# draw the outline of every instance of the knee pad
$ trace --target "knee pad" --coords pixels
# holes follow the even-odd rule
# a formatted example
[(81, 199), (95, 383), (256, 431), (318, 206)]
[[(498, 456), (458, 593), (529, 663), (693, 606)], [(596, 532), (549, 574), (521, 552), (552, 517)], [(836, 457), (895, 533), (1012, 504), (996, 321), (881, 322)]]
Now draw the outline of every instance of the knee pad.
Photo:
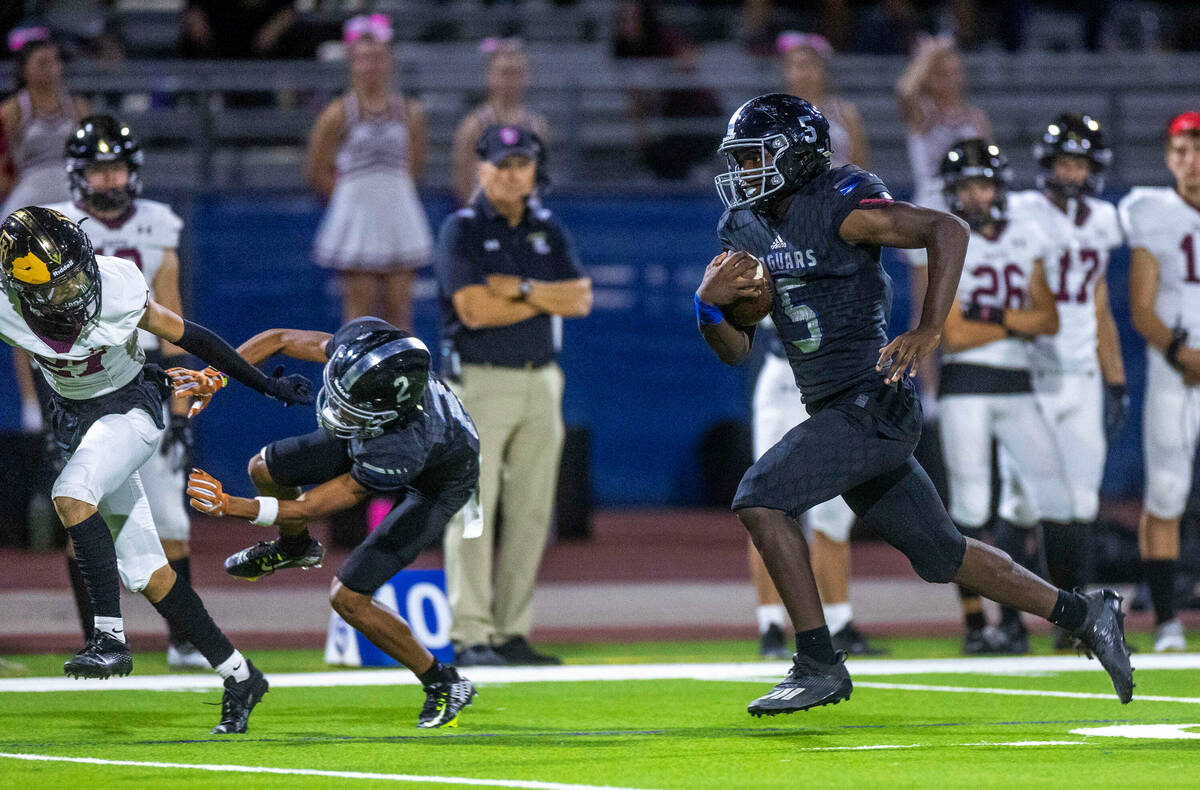
[(855, 519), (855, 515), (840, 497), (817, 505), (810, 509), (806, 515), (807, 522), (812, 530), (820, 532), (834, 542), (843, 543), (847, 542)]
[[(1184, 510), (1191, 483), (1191, 474), (1183, 474), (1177, 470), (1155, 470), (1148, 478), (1146, 488), (1145, 510), (1157, 518), (1171, 520), (1180, 518)], [(1190, 473), (1190, 467), (1183, 467)]]
[(951, 483), (951, 498), (949, 513), (954, 523), (963, 526), (975, 528), (982, 528), (988, 520), (991, 495), (990, 482), (969, 482)]
[(952, 535), (944, 535), (925, 542), (921, 550), (909, 555), (909, 560), (918, 576), (925, 581), (933, 583), (949, 583), (953, 580), (962, 564), (966, 546), (966, 538), (955, 531)]
[(1072, 490), (1073, 508), (1073, 520), (1081, 522), (1094, 522), (1098, 516), (1099, 502), (1098, 491), (1090, 487), (1076, 486)]

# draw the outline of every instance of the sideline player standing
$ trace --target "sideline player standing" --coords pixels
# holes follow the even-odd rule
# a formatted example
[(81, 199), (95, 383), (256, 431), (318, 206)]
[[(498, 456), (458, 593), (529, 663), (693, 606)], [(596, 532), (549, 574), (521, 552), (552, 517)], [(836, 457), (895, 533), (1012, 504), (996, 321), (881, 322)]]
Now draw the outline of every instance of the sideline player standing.
[[(1011, 178), (1007, 161), (997, 145), (977, 138), (955, 142), (941, 163), (946, 202), (952, 213), (965, 221), (971, 230), (956, 297), (945, 322), (939, 394), (941, 440), (948, 476), (951, 519), (965, 536), (979, 540), (989, 519), (992, 496), (992, 441), (1007, 451), (1030, 492), (1034, 518), (1065, 525), (1071, 514), (1070, 492), (1051, 429), (1034, 399), (1030, 368), (1030, 338), (1057, 333), (1060, 320), (1045, 271), (1045, 257), (1053, 252), (1050, 241), (1030, 219), (1015, 220), (1007, 214), (1007, 188)], [(980, 597), (975, 588), (958, 586), (966, 623), (963, 653), (1028, 652), (1028, 635), (1016, 609), (1004, 606), (999, 632), (988, 629)], [(1028, 532), (1004, 521), (996, 531), (996, 546), (1029, 569)]]
[[(1055, 298), (1060, 321), (1058, 334), (1035, 337), (1031, 350), (1032, 386), (1040, 410), (1047, 420), (1065, 472), (1072, 500), (1071, 523), (1042, 521), (1041, 532), (1050, 582), (1067, 590), (1088, 583), (1093, 524), (1096, 520), (1108, 441), (1114, 439), (1126, 419), (1128, 400), (1118, 334), (1109, 303), (1106, 273), (1111, 251), (1123, 243), (1115, 206), (1096, 197), (1103, 187), (1103, 174), (1112, 159), (1098, 122), (1088, 115), (1068, 113), (1051, 120), (1033, 151), (1039, 167), (1039, 188), (1010, 194), (1008, 204), (1013, 223), (1035, 224), (1054, 246), (1045, 263), (1046, 275)], [(998, 453), (1002, 481), (997, 538), (1016, 527), (1033, 528), (1037, 519), (1020, 466), (1003, 445)], [(1064, 632), (1056, 628), (1055, 648), (1070, 647)]]
[(0, 226), (0, 277), (7, 299), (0, 303), (0, 339), (32, 353), (54, 392), (51, 403), (54, 438), (69, 456), (51, 491), (56, 510), (72, 540), (94, 615), (94, 630), (86, 646), (63, 666), (67, 675), (101, 678), (131, 673), (133, 661), (126, 641), (119, 599), (119, 578), (131, 591), (142, 593), (167, 621), (178, 627), (225, 680), (221, 720), (213, 733), (245, 732), (249, 713), (269, 688), (263, 674), (236, 650), (212, 620), (193, 588), (180, 584), (164, 555), (137, 470), (156, 449), (163, 429), (163, 399), (169, 391), (165, 375), (155, 366), (145, 364), (136, 329), (145, 329), (214, 365), (256, 390), (289, 403), (311, 403), (308, 382), (301, 377), (269, 378), (242, 360), (230, 346), (206, 328), (185, 320), (148, 298), (146, 282), (132, 261), (96, 254), (82, 229), (60, 213), (36, 206), (15, 210)]
[[(1006, 554), (958, 533), (927, 476), (911, 455), (921, 430), (921, 407), (909, 375), (913, 365), (936, 348), (958, 284), (968, 233), (962, 221), (950, 215), (891, 200), (879, 178), (852, 165), (830, 170), (828, 124), (809, 102), (783, 94), (768, 94), (748, 101), (732, 115), (719, 150), (727, 158), (728, 172), (716, 177), (717, 189), (728, 208), (717, 229), (724, 250), (709, 263), (695, 298), (701, 334), (723, 363), (738, 364), (748, 355), (754, 332), (725, 321), (720, 307), (756, 293), (767, 283), (752, 279), (758, 256), (772, 281), (774, 319), (812, 418), (792, 430), (746, 472), (732, 506), (759, 550), (796, 628), (796, 654), (786, 679), (747, 708), (753, 716), (792, 712), (848, 699), (853, 687), (841, 653), (835, 653), (822, 613), (805, 542), (796, 520), (811, 506), (841, 494), (854, 511), (908, 558), (926, 581), (961, 583), (992, 599), (1042, 616), (1072, 632), (1108, 671), (1121, 702), (1132, 699), (1132, 671), (1124, 641), (1120, 597), (1110, 589), (1081, 594), (1056, 589), (1015, 563)], [(926, 247), (931, 278), (920, 325), (887, 343), (885, 330), (890, 283), (879, 262), (881, 246)]]
[(1174, 118), (1168, 128), (1165, 162), (1175, 181), (1174, 188), (1136, 188), (1119, 203), (1119, 212), (1131, 249), (1130, 296), (1133, 324), (1147, 343), (1147, 370), (1143, 430), (1146, 486), (1144, 508), (1139, 524), (1139, 548), (1155, 611), (1156, 629), (1155, 652), (1187, 649), (1182, 624), (1177, 617), (1174, 596), (1176, 566), (1179, 554), (1180, 522), (1191, 488), (1194, 461), (1200, 429), (1200, 303), (1200, 113), (1191, 110)]
[[(178, 248), (182, 221), (166, 204), (141, 198), (140, 168), (145, 155), (129, 127), (104, 114), (85, 117), (66, 141), (67, 172), (74, 201), (47, 206), (78, 223), (88, 218), (87, 233), (98, 255), (108, 254), (131, 260), (139, 267), (150, 289), (150, 298), (177, 314), (182, 314), (180, 293)], [(190, 524), (183, 498), (187, 457), (192, 443), (185, 400), (173, 399), (169, 405), (168, 426), (155, 450), (138, 471), (168, 563), (183, 585), (191, 585), (189, 538)], [(167, 662), (169, 668), (208, 668), (208, 664), (178, 628), (170, 627)], [(165, 368), (182, 365), (185, 357), (181, 349), (141, 329), (137, 339), (148, 360)], [(74, 557), (68, 553), (68, 570), (82, 622), (89, 633), (92, 617), (83, 580)]]
[[(377, 492), (399, 496), (398, 502), (373, 532), (351, 553), (331, 587), (332, 608), (373, 643), (414, 673), (423, 684), (427, 699), (417, 722), (420, 728), (456, 726), (459, 711), (470, 704), (477, 691), (453, 666), (442, 665), (414, 636), (400, 615), (372, 598), (375, 592), (441, 535), (450, 519), (462, 509), (474, 535), (482, 528), (478, 502), (479, 444), (477, 429), (458, 398), (430, 370), (430, 353), (420, 340), (379, 319), (366, 317), (347, 322), (336, 334), (275, 328), (253, 337), (239, 348), (245, 359), (255, 364), (277, 353), (308, 361), (325, 362), (324, 385), (317, 397), (318, 431), (272, 443), (249, 461), (248, 472), (262, 495), (254, 500), (226, 495), (220, 483), (201, 470), (192, 471), (188, 489), (193, 507), (211, 515), (245, 518), (260, 526), (278, 525), (280, 537), (246, 549), (225, 560), (228, 574), (252, 579), (288, 567), (313, 567), (323, 559), (324, 549), (308, 534), (307, 522), (344, 510)], [(191, 384), (204, 403), (223, 382), (197, 371), (171, 371), (182, 387)], [(302, 485), (316, 486), (301, 494)]]

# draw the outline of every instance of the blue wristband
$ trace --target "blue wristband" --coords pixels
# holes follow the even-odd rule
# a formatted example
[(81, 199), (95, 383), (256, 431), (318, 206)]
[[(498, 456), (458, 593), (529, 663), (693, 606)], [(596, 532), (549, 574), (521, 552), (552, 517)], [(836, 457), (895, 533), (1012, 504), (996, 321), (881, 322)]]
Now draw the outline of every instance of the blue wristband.
[(701, 326), (721, 324), (724, 320), (724, 316), (720, 308), (708, 304), (701, 300), (697, 291), (694, 295), (694, 301), (697, 319)]

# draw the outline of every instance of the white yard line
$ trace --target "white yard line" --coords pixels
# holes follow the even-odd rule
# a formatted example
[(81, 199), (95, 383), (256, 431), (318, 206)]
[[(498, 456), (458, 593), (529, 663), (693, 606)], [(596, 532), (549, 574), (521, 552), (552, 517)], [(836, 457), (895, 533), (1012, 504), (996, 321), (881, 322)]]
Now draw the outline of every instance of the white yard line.
[(0, 752), (0, 758), (42, 762), (61, 762), (94, 765), (121, 766), (143, 768), (186, 769), (222, 773), (270, 774), (415, 783), (414, 782), (485, 787), (526, 788), (533, 790), (639, 790), (634, 788), (537, 781), (434, 776), (306, 769), (278, 768), (274, 767), (212, 764), (194, 764), (148, 761), (114, 760), (84, 757), (71, 757)]
[[(787, 662), (741, 662), (733, 663), (706, 663), (579, 665), (540, 667), (465, 667), (462, 672), (480, 685), (537, 682), (571, 682), (683, 679), (689, 680), (774, 682), (787, 671)], [(1030, 656), (1019, 657), (900, 660), (874, 659), (847, 662), (853, 678), (927, 674), (1026, 675), (1067, 672), (1103, 672), (1098, 662), (1075, 656)], [(40, 692), (142, 690), (175, 691), (221, 687), (219, 676), (209, 673), (161, 675), (137, 675), (98, 682), (59, 677), (0, 678), (0, 692)], [(307, 673), (272, 673), (268, 677), (274, 688), (309, 687), (418, 685), (417, 679), (407, 671), (366, 669)], [(1200, 654), (1135, 655), (1136, 670), (1200, 670)], [(1160, 698), (1165, 701), (1194, 701), (1190, 698)], [(1137, 699), (1157, 699), (1138, 695)]]
[[(892, 690), (973, 693), (1015, 696), (1029, 696), (1083, 699), (1093, 699), (1110, 700), (1114, 699), (1114, 693), (1093, 693), (1040, 690), (979, 687), (965, 687), (934, 685), (908, 684), (856, 681), (854, 685), (858, 688), (867, 688)], [(1175, 702), (1179, 703), (1200, 704), (1200, 697), (1177, 697), (1150, 695), (1135, 695), (1135, 701)]]

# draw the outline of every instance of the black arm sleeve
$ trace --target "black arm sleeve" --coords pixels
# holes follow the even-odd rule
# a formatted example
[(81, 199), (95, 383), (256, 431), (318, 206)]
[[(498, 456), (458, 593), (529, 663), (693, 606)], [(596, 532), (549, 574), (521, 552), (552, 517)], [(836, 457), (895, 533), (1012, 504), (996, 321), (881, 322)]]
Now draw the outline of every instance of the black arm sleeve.
[(207, 328), (184, 319), (184, 334), (175, 344), (209, 365), (262, 394), (273, 395), (273, 380), (245, 360), (223, 339)]

